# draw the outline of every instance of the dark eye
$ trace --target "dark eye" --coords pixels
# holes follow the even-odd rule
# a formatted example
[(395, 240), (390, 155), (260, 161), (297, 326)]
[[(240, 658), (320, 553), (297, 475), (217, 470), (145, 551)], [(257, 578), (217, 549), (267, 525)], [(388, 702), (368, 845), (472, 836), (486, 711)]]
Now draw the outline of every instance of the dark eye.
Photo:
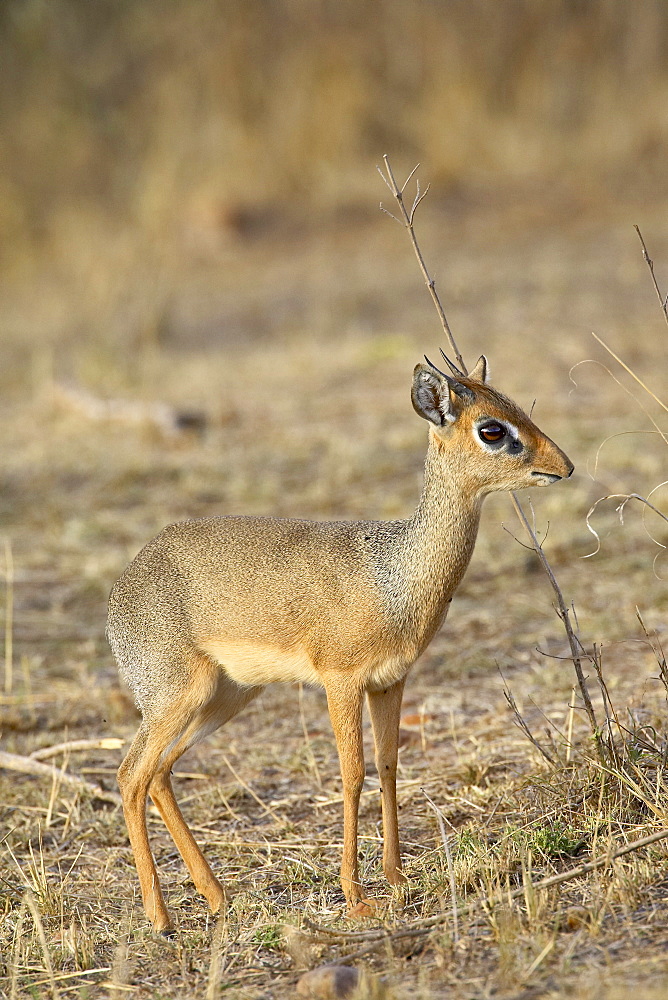
[(487, 423), (478, 429), (479, 435), (483, 441), (490, 443), (496, 443), (500, 441), (505, 437), (507, 432), (504, 426), (494, 422)]

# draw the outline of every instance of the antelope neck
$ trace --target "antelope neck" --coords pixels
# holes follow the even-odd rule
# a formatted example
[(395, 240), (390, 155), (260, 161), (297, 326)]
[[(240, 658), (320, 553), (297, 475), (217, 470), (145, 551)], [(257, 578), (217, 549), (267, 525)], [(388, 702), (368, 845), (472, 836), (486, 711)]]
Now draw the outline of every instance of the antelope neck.
[(450, 462), (439, 445), (431, 438), (426, 458), (423, 490), (415, 512), (406, 525), (406, 539), (420, 567), (420, 576), (423, 580), (446, 588), (451, 594), (458, 584), (470, 560), (475, 544), (479, 524), (482, 497), (476, 493), (472, 495), (466, 484), (464, 470), (456, 454)]
[(395, 620), (411, 633), (411, 638), (419, 648), (424, 648), (442, 622), (451, 598), (469, 563), (477, 536), (482, 498), (478, 494), (471, 496), (460, 479), (459, 463), (455, 460), (449, 463), (439, 444), (431, 440), (426, 459), (423, 491), (414, 514), (407, 520), (395, 523), (395, 534), (387, 554), (392, 565), (385, 564), (383, 575), (387, 597)]

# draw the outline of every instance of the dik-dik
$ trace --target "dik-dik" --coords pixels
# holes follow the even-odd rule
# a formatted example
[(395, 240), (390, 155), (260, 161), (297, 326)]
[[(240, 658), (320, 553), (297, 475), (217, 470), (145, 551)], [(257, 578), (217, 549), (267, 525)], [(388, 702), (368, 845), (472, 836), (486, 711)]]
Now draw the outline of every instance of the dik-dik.
[(170, 525), (142, 549), (114, 587), (109, 601), (108, 637), (122, 674), (135, 695), (144, 720), (117, 774), (145, 910), (157, 931), (171, 927), (148, 837), (145, 812), (148, 793), (158, 809), (198, 889), (215, 913), (224, 902), (225, 892), (196, 843), (174, 798), (169, 772), (184, 752), (237, 714), (272, 681), (301, 682), (324, 687), (339, 756), (344, 800), (344, 824), (341, 884), (350, 908), (366, 898), (358, 876), (357, 845), (358, 804), (365, 773), (362, 738), (362, 703), (366, 693), (382, 791), (384, 873), (391, 884), (402, 883), (396, 800), (397, 750), (402, 693), (409, 669), (437, 632), (472, 555), (484, 496), (493, 491), (548, 485), (571, 475), (574, 465), (517, 405), (488, 385), (486, 358), (481, 357), (471, 374), (444, 374), (430, 364), (418, 364), (413, 373), (412, 400), (415, 411), (429, 423), (429, 438), (422, 495), (411, 518), (392, 521), (329, 522), (232, 516), (187, 521)]

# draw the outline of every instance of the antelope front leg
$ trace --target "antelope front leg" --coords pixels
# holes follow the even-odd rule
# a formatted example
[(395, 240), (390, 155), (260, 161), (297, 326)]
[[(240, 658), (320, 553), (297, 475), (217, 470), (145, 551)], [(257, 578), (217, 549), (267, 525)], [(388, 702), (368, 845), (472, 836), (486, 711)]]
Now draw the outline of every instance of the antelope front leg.
[(383, 867), (386, 878), (390, 884), (400, 884), (407, 881), (401, 869), (396, 792), (396, 780), (400, 713), (404, 684), (403, 679), (386, 689), (379, 691), (369, 691), (367, 695), (374, 736), (377, 767), (381, 786), (383, 825)]
[(362, 737), (362, 689), (343, 673), (334, 676), (325, 683), (330, 717), (335, 737), (339, 757), (343, 791), (344, 816), (343, 853), (341, 868), (341, 885), (349, 907), (364, 899), (364, 891), (358, 875), (357, 838), (359, 801), (365, 774)]

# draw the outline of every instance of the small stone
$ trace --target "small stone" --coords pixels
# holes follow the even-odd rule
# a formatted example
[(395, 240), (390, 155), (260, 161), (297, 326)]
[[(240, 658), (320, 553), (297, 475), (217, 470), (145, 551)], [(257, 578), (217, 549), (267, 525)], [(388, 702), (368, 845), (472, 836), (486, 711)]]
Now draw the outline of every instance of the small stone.
[(360, 975), (357, 968), (339, 965), (325, 965), (312, 970), (302, 975), (298, 981), (296, 989), (299, 996), (316, 1000), (337, 1000), (351, 996), (360, 983)]

